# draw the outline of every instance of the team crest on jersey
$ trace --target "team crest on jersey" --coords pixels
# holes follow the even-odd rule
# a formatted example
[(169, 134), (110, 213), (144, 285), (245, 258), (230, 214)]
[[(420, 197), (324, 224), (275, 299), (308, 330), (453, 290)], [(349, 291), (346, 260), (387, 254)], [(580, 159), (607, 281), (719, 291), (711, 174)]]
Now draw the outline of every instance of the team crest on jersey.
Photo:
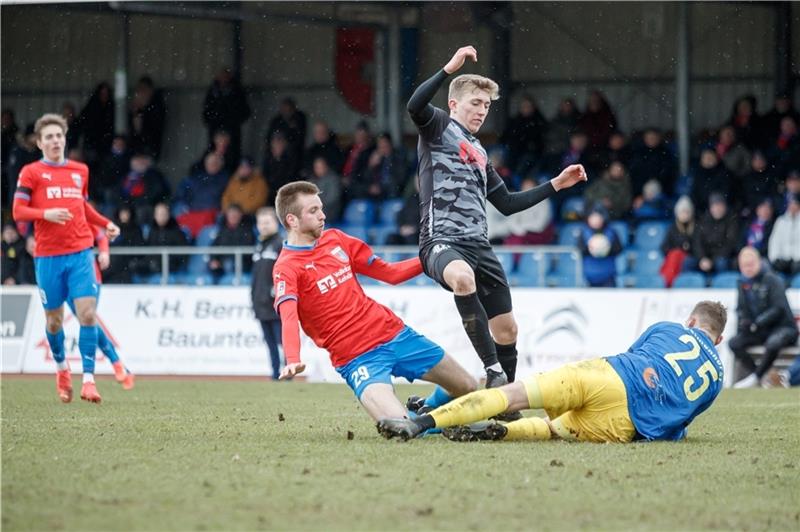
[(331, 252), (332, 255), (337, 258), (340, 262), (347, 263), (349, 262), (349, 258), (345, 251), (339, 246), (336, 246)]
[(71, 173), (71, 176), (75, 184), (78, 188), (82, 188), (82, 178), (80, 174), (76, 173)]

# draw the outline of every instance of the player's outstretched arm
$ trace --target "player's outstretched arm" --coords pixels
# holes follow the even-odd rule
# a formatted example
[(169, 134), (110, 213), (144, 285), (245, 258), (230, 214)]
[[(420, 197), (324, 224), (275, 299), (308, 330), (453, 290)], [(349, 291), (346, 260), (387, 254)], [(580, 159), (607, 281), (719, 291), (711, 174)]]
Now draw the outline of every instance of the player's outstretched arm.
[(280, 380), (291, 378), (305, 370), (305, 366), (300, 359), (300, 347), (299, 320), (297, 306), (297, 302), (293, 299), (288, 299), (279, 304), (279, 310), (281, 318), (282, 340), (286, 361), (286, 365), (281, 371), (279, 378)]
[(358, 272), (374, 279), (394, 285), (400, 284), (409, 280), (421, 274), (423, 272), (420, 260), (418, 257), (397, 262), (389, 263), (378, 257), (374, 256), (373, 260), (365, 268), (358, 268)]
[(583, 165), (570, 165), (555, 178), (532, 189), (513, 193), (508, 191), (504, 183), (498, 178), (499, 184), (487, 195), (487, 199), (503, 214), (507, 216), (527, 209), (554, 195), (559, 190), (570, 187), (579, 182), (588, 180)]
[(445, 66), (431, 77), (420, 85), (412, 95), (407, 105), (407, 109), (413, 121), (418, 125), (424, 125), (429, 122), (434, 113), (434, 108), (430, 103), (433, 98), (447, 77), (458, 70), (462, 67), (467, 58), (477, 61), (477, 52), (473, 46), (467, 46), (459, 49)]

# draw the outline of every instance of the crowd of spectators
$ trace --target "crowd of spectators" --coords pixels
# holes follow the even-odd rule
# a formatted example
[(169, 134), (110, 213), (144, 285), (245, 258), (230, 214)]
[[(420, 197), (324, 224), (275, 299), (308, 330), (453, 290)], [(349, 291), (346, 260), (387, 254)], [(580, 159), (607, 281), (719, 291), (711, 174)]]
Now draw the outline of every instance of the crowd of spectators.
[[(486, 144), (493, 165), (511, 190), (527, 189), (558, 173), (564, 166), (578, 162), (586, 166), (590, 180), (521, 215), (505, 219), (489, 208), (490, 239), (497, 244), (554, 244), (566, 222), (584, 221), (576, 244), (583, 254), (588, 285), (613, 286), (616, 281), (616, 257), (630, 244), (609, 228), (621, 222), (633, 229), (640, 222), (659, 220), (671, 225), (661, 246), (664, 258), (661, 272), (668, 286), (681, 272), (694, 271), (710, 274), (735, 269), (737, 252), (745, 245), (754, 246), (777, 271), (788, 276), (800, 273), (800, 136), (797, 131), (800, 117), (788, 95), (778, 96), (769, 112), (759, 115), (755, 98), (746, 95), (735, 101), (728, 121), (697, 133), (689, 175), (679, 175), (675, 146), (668, 133), (653, 127), (630, 133), (620, 128), (611, 103), (598, 90), (590, 92), (583, 108), (571, 97), (561, 101), (550, 119), (531, 95), (522, 95), (517, 112), (507, 120), (494, 145)], [(61, 109), (69, 124), (68, 157), (87, 162), (92, 174), (90, 198), (123, 227), (123, 237), (113, 245), (179, 245), (196, 241), (204, 228), (217, 224), (215, 244), (252, 245), (254, 214), (260, 207), (273, 205), (277, 188), (296, 179), (311, 179), (322, 189), (329, 222), (337, 223), (353, 200), (368, 200), (380, 205), (390, 199), (399, 203), (394, 229), (374, 244), (415, 244), (418, 232), (418, 193), (415, 187), (413, 139), (394, 139), (387, 133), (374, 133), (366, 122), (358, 122), (352, 131), (338, 136), (328, 123), (308, 118), (291, 97), (283, 98), (263, 134), (262, 153), (243, 153), (241, 130), (251, 115), (248, 94), (233, 71), (222, 69), (209, 85), (200, 114), (207, 129), (208, 146), (182, 175), (164, 175), (159, 166), (169, 114), (163, 92), (148, 75), (138, 80), (130, 98), (126, 135), (115, 135), (113, 88), (106, 82), (99, 83), (79, 112), (68, 102)], [(2, 112), (3, 207), (7, 214), (15, 177), (22, 166), (40, 158), (31, 126), (20, 129), (10, 108)], [(16, 273), (24, 264), (26, 228), (6, 224), (3, 234), (4, 283), (26, 278), (26, 272)], [(112, 270), (107, 276), (125, 283), (135, 274), (159, 271), (161, 265), (145, 259), (131, 261), (124, 272)], [(216, 257), (210, 261), (210, 272), (217, 276), (227, 268)], [(178, 256), (173, 266), (181, 269), (188, 261)]]

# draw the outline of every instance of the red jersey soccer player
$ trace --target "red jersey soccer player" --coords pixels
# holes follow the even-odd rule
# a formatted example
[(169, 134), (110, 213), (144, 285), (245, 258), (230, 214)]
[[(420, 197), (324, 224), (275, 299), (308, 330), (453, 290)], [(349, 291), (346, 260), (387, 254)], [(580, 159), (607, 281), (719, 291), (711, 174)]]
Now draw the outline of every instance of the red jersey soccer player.
[(477, 383), (457, 362), (440, 347), (404, 324), (392, 311), (367, 296), (355, 276), (359, 273), (395, 285), (421, 274), (421, 264), (417, 258), (395, 263), (387, 263), (375, 255), (364, 242), (335, 229), (324, 230), (325, 217), (317, 186), (304, 180), (283, 185), (277, 193), (276, 208), (280, 221), (288, 231), (288, 237), (274, 266), (275, 305), (281, 316), (283, 343), (286, 359), (280, 378), (290, 378), (306, 369), (300, 358), (299, 324), (318, 346), (328, 351), (334, 366), (347, 382), (371, 417), (376, 420), (407, 416), (407, 411), (394, 394), (390, 377), (399, 375), (409, 380), (422, 379), (438, 384), (452, 396), (459, 396), (476, 389)]
[(91, 225), (105, 228), (107, 236), (112, 239), (119, 235), (119, 228), (100, 214), (86, 201), (88, 194), (88, 168), (84, 164), (66, 159), (64, 153), (67, 124), (60, 115), (46, 114), (37, 120), (34, 129), (39, 149), (43, 152), (42, 160), (24, 166), (20, 173), (14, 198), (13, 215), (16, 222), (33, 221), (36, 238), (35, 257), (36, 278), (46, 315), (46, 335), (57, 366), (57, 392), (64, 403), (72, 400), (71, 374), (65, 358), (63, 324), (63, 302), (73, 299), (80, 325), (79, 345), (83, 366), (82, 399), (98, 403), (102, 401), (94, 382), (94, 369), (97, 334), (95, 311), (98, 287), (95, 276), (93, 252), (94, 232)]

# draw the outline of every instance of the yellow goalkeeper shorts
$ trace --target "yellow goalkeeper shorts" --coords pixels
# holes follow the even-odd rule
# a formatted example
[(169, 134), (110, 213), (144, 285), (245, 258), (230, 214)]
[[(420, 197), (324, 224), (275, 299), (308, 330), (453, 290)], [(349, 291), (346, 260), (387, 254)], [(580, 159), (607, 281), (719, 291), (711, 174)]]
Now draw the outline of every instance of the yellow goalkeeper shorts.
[[(629, 442), (633, 440), (636, 430), (629, 416), (626, 389), (623, 382), (617, 373), (605, 359), (593, 359), (565, 365), (561, 368), (530, 377), (535, 380), (538, 385), (544, 409), (549, 417), (554, 430), (564, 439), (597, 442)], [(526, 382), (526, 390), (530, 390), (529, 386)]]

